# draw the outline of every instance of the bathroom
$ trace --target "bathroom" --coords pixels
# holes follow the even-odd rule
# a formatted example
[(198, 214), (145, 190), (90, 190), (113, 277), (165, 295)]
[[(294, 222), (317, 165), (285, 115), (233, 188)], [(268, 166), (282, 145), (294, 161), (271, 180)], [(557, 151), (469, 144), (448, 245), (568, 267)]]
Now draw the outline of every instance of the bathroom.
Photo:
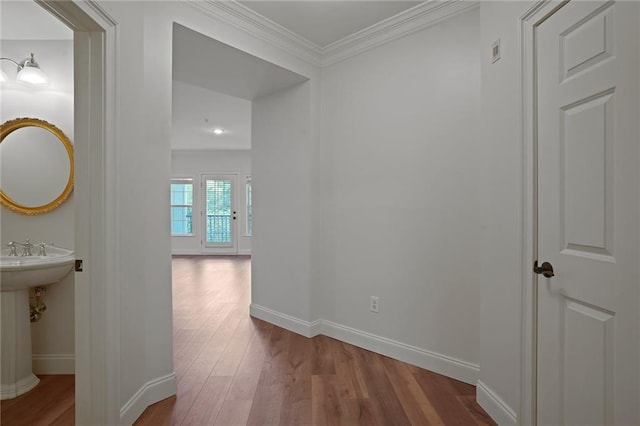
[[(0, 57), (11, 59), (0, 61), (2, 76), (8, 78), (1, 83), (0, 112), (0, 123), (19, 118), (34, 118), (55, 126), (74, 144), (74, 93), (73, 32), (34, 2), (3, 2), (0, 26)], [(46, 286), (41, 300), (47, 307), (38, 315), (39, 319), (31, 324), (33, 371), (37, 375), (73, 375), (75, 370), (74, 289), (74, 274), (70, 273), (57, 283)], [(3, 205), (0, 210), (0, 241), (4, 249), (10, 240), (23, 245), (28, 237), (33, 245), (33, 254), (37, 256), (38, 244), (45, 243), (72, 250), (75, 244), (74, 195), (70, 186), (64, 188), (70, 195), (57, 206), (50, 202), (36, 214), (25, 214)], [(42, 186), (48, 180), (37, 174), (48, 165), (51, 171), (60, 171), (68, 179), (71, 161), (65, 164), (65, 158), (51, 157), (44, 159), (29, 151), (24, 159), (2, 158), (3, 173), (0, 187), (5, 189), (10, 186), (13, 192), (32, 185)], [(17, 81), (16, 67), (11, 61), (20, 62), (32, 55), (48, 78), (48, 84), (41, 86), (30, 86)], [(32, 179), (7, 175), (6, 162), (15, 164), (23, 170), (27, 170)], [(35, 304), (34, 289), (30, 291), (30, 304)], [(18, 246), (18, 257), (24, 250)], [(45, 166), (41, 165), (43, 160), (49, 161)], [(31, 24), (24, 26), (26, 19)], [(12, 135), (7, 135), (8, 142)]]

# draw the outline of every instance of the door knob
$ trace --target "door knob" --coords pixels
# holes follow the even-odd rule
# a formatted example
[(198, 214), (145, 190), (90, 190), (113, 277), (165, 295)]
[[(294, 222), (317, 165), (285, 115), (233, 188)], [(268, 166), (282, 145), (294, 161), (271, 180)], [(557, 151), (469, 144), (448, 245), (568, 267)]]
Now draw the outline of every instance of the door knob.
[(537, 274), (542, 274), (545, 278), (550, 278), (554, 276), (554, 272), (553, 267), (549, 262), (543, 262), (541, 266), (538, 266), (538, 262), (537, 259), (534, 263), (533, 271)]

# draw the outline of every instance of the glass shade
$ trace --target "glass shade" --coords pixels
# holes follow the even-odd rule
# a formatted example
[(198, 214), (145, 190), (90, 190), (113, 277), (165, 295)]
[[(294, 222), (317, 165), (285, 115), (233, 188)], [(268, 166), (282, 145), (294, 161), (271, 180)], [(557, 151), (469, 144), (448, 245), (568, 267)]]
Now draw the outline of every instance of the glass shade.
[(18, 73), (16, 79), (19, 82), (27, 83), (33, 85), (44, 85), (48, 84), (48, 78), (39, 68), (32, 66), (25, 65)]

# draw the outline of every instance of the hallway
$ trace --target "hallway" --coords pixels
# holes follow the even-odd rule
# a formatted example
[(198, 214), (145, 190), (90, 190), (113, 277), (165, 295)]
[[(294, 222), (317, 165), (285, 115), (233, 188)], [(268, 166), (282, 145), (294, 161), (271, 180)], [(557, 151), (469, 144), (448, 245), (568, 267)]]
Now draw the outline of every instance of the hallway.
[[(308, 339), (249, 316), (251, 260), (246, 256), (195, 256), (173, 258), (174, 366), (178, 381), (178, 394), (147, 408), (136, 425), (325, 425), (491, 425), (495, 424), (475, 402), (475, 387), (323, 336)], [(18, 398), (2, 402), (1, 425), (72, 425), (74, 421), (73, 399), (74, 395), (73, 376), (41, 376), (42, 383), (32, 391)]]
[(206, 425), (276, 424), (289, 425), (313, 424), (322, 425), (353, 424), (372, 425), (411, 424), (416, 425), (439, 424), (481, 425), (494, 423), (476, 403), (474, 387), (416, 367), (322, 336), (309, 339), (249, 317), (251, 261), (249, 257), (173, 257), (174, 366), (178, 380), (178, 395), (149, 407), (135, 425), (181, 424)]

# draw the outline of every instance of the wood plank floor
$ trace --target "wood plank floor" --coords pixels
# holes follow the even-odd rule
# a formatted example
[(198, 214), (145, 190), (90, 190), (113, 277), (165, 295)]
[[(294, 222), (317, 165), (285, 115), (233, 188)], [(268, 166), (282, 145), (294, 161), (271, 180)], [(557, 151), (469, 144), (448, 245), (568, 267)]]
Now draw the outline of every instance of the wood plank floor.
[[(491, 425), (495, 424), (476, 403), (474, 387), (445, 377), (323, 336), (308, 339), (248, 316), (251, 266), (249, 257), (226, 257), (182, 256), (173, 258), (174, 366), (178, 379), (178, 394), (149, 407), (137, 421), (136, 426), (157, 425), (427, 425)], [(36, 422), (37, 416), (29, 414), (29, 421), (23, 422), (21, 413), (38, 410), (39, 401), (29, 397), (31, 393), (2, 404), (1, 424), (73, 424), (67, 409), (56, 417), (48, 416), (46, 422)], [(45, 376), (42, 381), (55, 381), (58, 376)], [(73, 400), (73, 389), (71, 384), (71, 404)]]
[(32, 425), (36, 426), (53, 425), (73, 425), (75, 421), (75, 413), (74, 390), (75, 379), (73, 375), (38, 375), (41, 381), (33, 390), (14, 399), (5, 400), (0, 402), (0, 424), (4, 426), (13, 426)]

